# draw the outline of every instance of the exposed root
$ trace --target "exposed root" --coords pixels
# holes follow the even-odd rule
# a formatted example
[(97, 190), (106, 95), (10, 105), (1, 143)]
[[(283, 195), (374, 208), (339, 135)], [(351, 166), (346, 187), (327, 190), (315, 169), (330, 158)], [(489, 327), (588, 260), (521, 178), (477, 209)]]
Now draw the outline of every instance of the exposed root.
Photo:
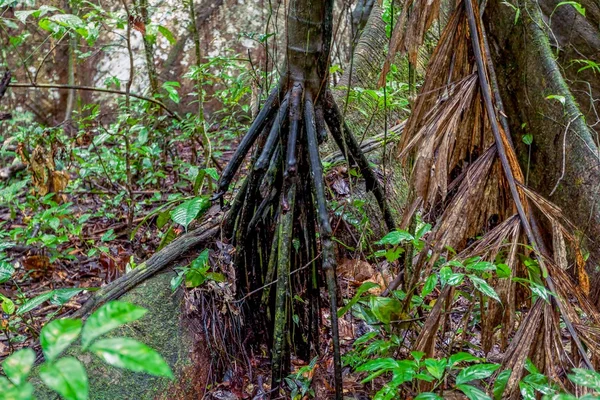
[[(357, 165), (366, 181), (367, 189), (373, 192), (383, 213), (386, 224), (390, 230), (395, 228), (393, 216), (386, 202), (383, 189), (356, 140), (344, 122), (342, 115), (329, 91), (320, 94), (320, 80), (295, 79), (273, 91), (235, 153), (220, 179), (218, 192), (214, 198), (222, 198), (252, 145), (256, 143), (248, 176), (231, 206), (231, 210), (223, 223), (224, 240), (231, 239), (236, 249), (236, 274), (241, 295), (245, 299), (246, 321), (253, 321), (255, 328), (262, 329), (272, 348), (272, 387), (278, 386), (289, 369), (290, 356), (292, 351), (302, 358), (313, 357), (318, 350), (319, 288), (325, 280), (329, 294), (334, 360), (336, 398), (342, 399), (341, 359), (337, 319), (337, 299), (336, 264), (326, 200), (326, 190), (318, 145), (326, 139), (328, 128), (339, 148), (349, 161)], [(298, 305), (294, 295), (303, 295), (306, 303)], [(274, 294), (269, 285), (275, 278), (277, 282)], [(292, 314), (301, 320), (298, 324), (291, 324)], [(318, 273), (318, 263), (322, 268), (323, 274)], [(298, 274), (291, 275), (292, 269)]]

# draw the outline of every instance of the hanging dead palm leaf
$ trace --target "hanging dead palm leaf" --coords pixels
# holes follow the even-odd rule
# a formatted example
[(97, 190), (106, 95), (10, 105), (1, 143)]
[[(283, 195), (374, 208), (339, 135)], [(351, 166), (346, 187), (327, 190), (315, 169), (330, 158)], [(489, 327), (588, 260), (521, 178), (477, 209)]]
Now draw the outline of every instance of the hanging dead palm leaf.
[[(452, 15), (431, 58), (425, 81), (416, 100), (399, 149), (399, 157), (412, 165), (413, 204), (422, 204), (420, 209), (408, 208), (403, 220), (407, 222), (416, 210), (434, 226), (428, 238), (428, 248), (413, 266), (406, 289), (407, 293), (413, 293), (422, 276), (427, 276), (437, 260), (448, 255), (447, 246), (461, 250), (456, 258), (463, 261), (476, 255), (493, 262), (501, 255), (510, 272), (509, 278), (492, 282), (503, 304), (492, 301), (482, 302), (482, 347), (487, 353), (492, 347), (497, 327), (501, 325), (500, 346), (505, 350), (503, 368), (513, 370), (504, 392), (511, 397), (519, 396), (519, 384), (528, 356), (544, 372), (557, 381), (570, 366), (580, 364), (592, 369), (591, 358), (597, 357), (600, 343), (600, 314), (587, 298), (590, 290), (583, 254), (574, 233), (576, 229), (564, 216), (560, 209), (525, 186), (522, 172), (508, 132), (499, 124), (501, 106), (494, 101), (489, 77), (495, 75), (486, 55), (485, 37), (476, 1), (465, 0)], [(430, 26), (432, 21), (421, 13), (436, 8), (435, 1), (412, 6), (422, 25), (411, 28), (411, 35), (403, 33), (407, 17), (404, 10), (394, 31), (390, 53), (419, 47), (424, 33), (421, 28)], [(443, 311), (451, 307), (453, 300), (448, 286), (443, 290), (413, 347), (431, 355), (435, 349), (439, 328), (443, 326)], [(529, 288), (517, 287), (513, 278), (520, 278), (521, 283), (534, 278), (541, 294), (517, 326), (516, 307), (526, 305), (530, 296)], [(526, 269), (518, 257), (525, 253), (538, 268), (537, 276)], [(543, 240), (542, 224), (550, 228), (548, 246)], [(560, 340), (566, 332), (572, 338), (570, 350)], [(575, 268), (572, 277), (567, 271), (572, 264)]]

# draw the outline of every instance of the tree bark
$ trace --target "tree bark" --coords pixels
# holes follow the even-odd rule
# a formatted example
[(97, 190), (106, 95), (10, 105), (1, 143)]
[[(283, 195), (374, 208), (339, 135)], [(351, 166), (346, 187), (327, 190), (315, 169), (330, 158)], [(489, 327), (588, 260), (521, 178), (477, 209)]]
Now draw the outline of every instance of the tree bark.
[[(492, 56), (498, 76), (500, 92), (505, 105), (514, 142), (530, 186), (563, 209), (564, 214), (583, 232), (585, 245), (591, 255), (587, 269), (593, 282), (600, 282), (600, 274), (595, 270), (600, 260), (600, 247), (597, 242), (600, 234), (600, 153), (597, 144), (598, 137), (593, 128), (599, 118), (592, 99), (599, 97), (599, 78), (590, 72), (576, 73), (581, 66), (571, 60), (587, 58), (599, 63), (600, 38), (598, 5), (592, 1), (581, 1), (587, 11), (585, 18), (570, 5), (557, 6), (559, 0), (545, 0), (538, 3), (526, 1), (515, 24), (515, 10), (498, 2), (490, 2), (485, 13), (485, 22), (490, 40)], [(600, 285), (592, 283), (592, 298), (600, 301)], [(532, 135), (533, 141), (530, 150), (522, 139), (524, 135)], [(548, 29), (549, 20), (553, 30)]]

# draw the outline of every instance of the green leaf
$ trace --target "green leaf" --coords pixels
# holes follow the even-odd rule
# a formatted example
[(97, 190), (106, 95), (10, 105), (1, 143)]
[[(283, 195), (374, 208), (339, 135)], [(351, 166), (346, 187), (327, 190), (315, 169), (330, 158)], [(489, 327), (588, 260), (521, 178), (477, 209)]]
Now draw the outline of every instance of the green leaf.
[(68, 319), (64, 319), (54, 320), (45, 325), (42, 329), (40, 335), (40, 343), (46, 360), (52, 361), (59, 355), (78, 337), (82, 327), (82, 321), (78, 319)]
[(160, 355), (156, 351), (144, 344), (133, 339), (127, 338), (115, 338), (111, 339), (104, 339), (96, 341), (89, 349), (110, 365), (120, 368), (124, 368), (136, 372), (144, 372), (156, 376), (163, 376), (173, 378), (173, 374), (169, 366)]
[(580, 3), (573, 1), (564, 1), (559, 3), (558, 3), (555, 8), (555, 9), (559, 7), (560, 6), (566, 5), (570, 5), (574, 7), (576, 11), (582, 15), (584, 18), (586, 14), (586, 10)]
[(553, 99), (558, 101), (564, 106), (566, 101), (565, 97), (561, 95), (550, 95), (545, 98), (549, 100)]
[(29, 348), (25, 348), (14, 353), (5, 359), (2, 364), (4, 372), (13, 384), (18, 386), (25, 382), (32, 368), (35, 361), (35, 354), (33, 350)]
[(477, 388), (469, 385), (459, 384), (461, 385), (457, 385), (457, 388), (463, 392), (467, 397), (470, 400), (491, 400), (489, 396), (487, 396), (484, 392)]
[(82, 335), (82, 345), (84, 349), (88, 347), (93, 340), (102, 335), (109, 332), (118, 327), (141, 318), (147, 313), (146, 309), (130, 303), (119, 301), (111, 301), (98, 309), (88, 318), (83, 328)]
[(6, 378), (0, 376), (0, 400), (32, 400), (33, 398), (34, 389), (33, 385), (27, 382), (19, 386), (12, 385)]
[(56, 217), (55, 217), (48, 219), (48, 224), (52, 229), (56, 231), (59, 228), (60, 224), (60, 219)]
[(54, 292), (52, 291), (39, 295), (27, 301), (20, 306), (16, 313), (18, 315), (28, 312), (32, 310), (51, 298)]
[(360, 287), (358, 288), (356, 293), (353, 297), (345, 306), (338, 310), (338, 318), (341, 318), (347, 312), (359, 301), (362, 294), (368, 291), (373, 288), (380, 286), (373, 282), (367, 282), (369, 281), (362, 283)]
[(89, 386), (87, 374), (84, 367), (79, 360), (73, 357), (65, 357), (54, 363), (49, 363), (45, 364), (40, 367), (40, 376), (44, 384), (61, 395), (66, 400), (87, 400), (89, 395)]
[(415, 238), (409, 233), (401, 230), (397, 230), (390, 232), (375, 244), (384, 245), (397, 245), (404, 241), (410, 241)]
[(494, 400), (500, 400), (503, 398), (503, 394), (511, 374), (513, 370), (507, 369), (499, 373), (494, 383), (493, 390)]
[(463, 282), (465, 274), (461, 273), (452, 273), (447, 279), (447, 284), (453, 286), (455, 286), (459, 285)]
[(5, 261), (0, 261), (0, 284), (7, 282), (12, 276), (14, 272), (14, 267), (9, 263)]
[(506, 264), (501, 263), (496, 266), (496, 271), (498, 278), (510, 278), (512, 272), (509, 266)]
[(56, 14), (48, 18), (48, 19), (59, 24), (60, 25), (74, 30), (85, 25), (81, 19), (77, 16), (72, 14)]
[(522, 400), (536, 400), (535, 389), (534, 391), (533, 387), (528, 384), (521, 381), (520, 383), (519, 381), (519, 385), (521, 396)]
[(569, 379), (574, 383), (578, 385), (586, 387), (594, 390), (600, 392), (600, 374), (594, 371), (586, 369), (579, 368), (575, 368), (571, 371), (574, 373), (568, 375)]
[(372, 296), (370, 299), (370, 306), (371, 310), (377, 319), (381, 322), (388, 325), (391, 321), (399, 319), (400, 315), (399, 313), (402, 306), (399, 300), (392, 298)]
[(169, 223), (170, 217), (170, 210), (167, 210), (162, 212), (158, 215), (156, 223), (158, 228), (161, 229), (165, 226), (168, 221)]
[(208, 279), (207, 272), (211, 266), (208, 264), (209, 258), (209, 253), (208, 249), (204, 249), (200, 254), (191, 264), (186, 274), (186, 286), (192, 288), (197, 287), (201, 285)]
[(484, 379), (492, 375), (500, 366), (497, 364), (493, 364), (479, 364), (471, 366), (461, 370), (456, 379), (457, 385), (469, 382), (473, 380)]
[(89, 289), (77, 288), (66, 288), (62, 289), (56, 289), (51, 292), (51, 296), (49, 300), (51, 304), (58, 305), (64, 305), (72, 298), (83, 291)]
[(493, 263), (485, 261), (477, 261), (479, 262), (470, 263), (466, 263), (464, 267), (468, 270), (481, 271), (481, 272), (486, 271), (491, 271), (496, 270), (496, 266)]
[(531, 134), (525, 134), (527, 135), (523, 135), (522, 138), (523, 143), (529, 146), (530, 145), (533, 143), (533, 135)]
[(207, 210), (210, 206), (210, 202), (208, 198), (204, 196), (196, 197), (184, 202), (174, 209), (171, 213), (171, 218), (174, 222), (179, 224), (183, 226), (187, 229), (190, 223), (198, 216), (200, 212)]
[(441, 285), (444, 286), (447, 284), (450, 277), (453, 273), (451, 268), (448, 266), (443, 266), (439, 272)]
[(473, 275), (469, 275), (469, 278), (473, 284), (475, 288), (485, 295), (496, 300), (496, 301), (501, 302), (501, 301), (498, 295), (492, 287), (487, 284), (488, 283), (484, 280), (478, 277)]
[(177, 82), (165, 82), (162, 86), (163, 89), (167, 92), (169, 99), (175, 103), (179, 103), (180, 99), (179, 95), (176, 88), (180, 86), (181, 85)]
[(414, 400), (443, 400), (443, 398), (436, 394), (432, 392), (422, 392), (415, 397)]
[(438, 360), (429, 358), (424, 361), (427, 370), (431, 375), (437, 379), (441, 379), (444, 374), (445, 369), (447, 365), (447, 361), (445, 358)]
[(448, 365), (451, 367), (458, 363), (463, 362), (479, 361), (482, 359), (480, 358), (472, 355), (472, 354), (464, 352), (460, 352), (458, 353), (452, 354), (449, 359)]
[(176, 40), (173, 34), (170, 30), (165, 27), (161, 25), (158, 26), (158, 31), (168, 40), (171, 45), (174, 45), (176, 42)]
[(1, 307), (5, 314), (12, 315), (15, 311), (15, 306), (14, 302), (10, 299), (5, 297), (0, 294), (0, 299), (2, 299), (2, 302)]
[(438, 282), (438, 279), (437, 274), (431, 274), (427, 279), (424, 285), (423, 289), (421, 293), (421, 297), (424, 297), (428, 295), (433, 291), (436, 286)]

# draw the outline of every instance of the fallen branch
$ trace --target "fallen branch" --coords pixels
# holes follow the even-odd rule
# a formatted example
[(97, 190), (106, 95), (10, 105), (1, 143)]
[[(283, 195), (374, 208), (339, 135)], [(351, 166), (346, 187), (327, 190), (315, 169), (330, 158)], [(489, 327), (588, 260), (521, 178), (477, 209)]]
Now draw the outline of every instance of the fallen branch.
[(130, 272), (97, 291), (80, 309), (72, 315), (77, 318), (85, 317), (99, 307), (109, 301), (117, 299), (124, 294), (152, 276), (158, 273), (182, 256), (197, 246), (215, 237), (220, 229), (220, 218), (203, 223), (202, 226), (180, 237), (153, 255), (146, 261), (142, 263)]

